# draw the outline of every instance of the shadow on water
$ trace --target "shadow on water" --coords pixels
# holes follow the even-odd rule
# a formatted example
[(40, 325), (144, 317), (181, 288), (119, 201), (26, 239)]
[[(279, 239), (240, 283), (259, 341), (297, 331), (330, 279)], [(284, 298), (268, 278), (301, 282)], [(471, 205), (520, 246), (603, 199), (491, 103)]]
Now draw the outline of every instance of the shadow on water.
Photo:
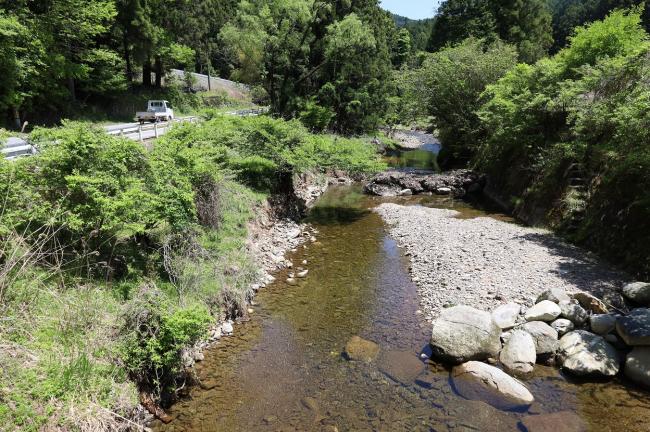
[(334, 186), (329, 189), (327, 194), (323, 195), (312, 208), (305, 220), (306, 222), (321, 225), (346, 224), (354, 222), (359, 220), (366, 216), (371, 211), (364, 204), (366, 198), (362, 192), (361, 186), (356, 185), (352, 187), (340, 186)]

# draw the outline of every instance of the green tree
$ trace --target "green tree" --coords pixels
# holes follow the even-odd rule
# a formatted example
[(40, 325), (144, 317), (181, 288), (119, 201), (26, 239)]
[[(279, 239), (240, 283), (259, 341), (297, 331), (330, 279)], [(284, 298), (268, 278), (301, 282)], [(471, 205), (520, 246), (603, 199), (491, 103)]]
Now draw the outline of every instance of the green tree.
[[(530, 209), (535, 208), (538, 216), (549, 215), (548, 219), (536, 221), (565, 229), (572, 237), (618, 260), (634, 265), (633, 270), (638, 273), (650, 272), (650, 263), (647, 259), (648, 232), (644, 225), (650, 216), (650, 198), (647, 172), (650, 168), (650, 144), (647, 125), (650, 89), (644, 76), (650, 71), (648, 35), (641, 26), (639, 8), (630, 13), (615, 11), (605, 19), (577, 29), (568, 46), (551, 58), (542, 60), (533, 65), (520, 64), (484, 92), (484, 103), (478, 113), (487, 134), (475, 159), (476, 166), (490, 176), (491, 185), (518, 204), (514, 209), (516, 214), (530, 216)], [(576, 164), (581, 168), (589, 194), (575, 193), (565, 185), (568, 168)], [(579, 214), (577, 228), (572, 222), (574, 214)]]
[(552, 17), (546, 0), (502, 0), (491, 2), (499, 36), (501, 39), (517, 46), (520, 60), (528, 63), (532, 63), (546, 55), (553, 42), (552, 35)]
[(515, 47), (498, 42), (485, 46), (483, 41), (470, 38), (459, 45), (445, 49), (430, 55), (412, 77), (410, 94), (418, 99), (419, 103), (429, 115), (433, 116), (433, 125), (437, 130), (446, 153), (442, 156), (450, 163), (463, 161), (467, 162), (474, 154), (484, 133), (476, 113), (481, 104), (481, 95), (488, 85), (494, 83), (516, 64), (517, 55)]
[(401, 66), (406, 62), (410, 55), (411, 51), (411, 34), (407, 29), (403, 28), (397, 32), (397, 36), (393, 46), (392, 55), (392, 59), (394, 66), (399, 68)]
[(428, 51), (436, 51), (448, 45), (456, 44), (471, 36), (489, 41), (493, 41), (496, 37), (496, 23), (488, 1), (482, 0), (445, 0), (440, 6), (432, 30), (428, 45)]
[(38, 26), (39, 36), (48, 49), (51, 74), (67, 81), (70, 98), (76, 101), (76, 82), (94, 79), (93, 72), (97, 67), (108, 67), (119, 65), (120, 60), (116, 53), (109, 49), (98, 47), (98, 39), (102, 36), (107, 34), (117, 13), (114, 2), (110, 0), (46, 0), (39, 3), (39, 9), (34, 14), (34, 20)]
[(379, 8), (375, 1), (363, 0), (337, 3), (300, 0), (284, 0), (269, 3), (261, 0), (242, 1), (236, 19), (224, 26), (220, 35), (234, 66), (234, 76), (252, 83), (262, 82), (267, 91), (274, 111), (285, 117), (294, 117), (312, 103), (336, 113), (330, 125), (335, 129), (346, 132), (370, 129), (376, 127), (385, 109), (385, 88), (391, 70), (390, 49), (395, 28), (390, 16)]
[(434, 51), (447, 45), (457, 43), (470, 36), (483, 39), (489, 42), (499, 38), (518, 47), (520, 60), (531, 63), (544, 56), (553, 42), (552, 38), (551, 13), (545, 0), (446, 0), (440, 7), (431, 35), (429, 46), (429, 50)]
[(38, 39), (34, 38), (29, 28), (21, 23), (17, 17), (7, 15), (0, 9), (0, 77), (0, 110), (10, 110), (16, 129), (21, 127), (20, 109), (28, 103), (43, 90), (39, 78), (40, 71), (44, 67), (45, 54), (43, 46)]
[(550, 0), (549, 3), (552, 13), (553, 21), (553, 30), (554, 44), (552, 49), (555, 53), (560, 49), (566, 46), (575, 28), (594, 21), (604, 19), (608, 13), (615, 9), (619, 9), (628, 8), (645, 4), (642, 15), (646, 30), (650, 27), (650, 8), (645, 0)]

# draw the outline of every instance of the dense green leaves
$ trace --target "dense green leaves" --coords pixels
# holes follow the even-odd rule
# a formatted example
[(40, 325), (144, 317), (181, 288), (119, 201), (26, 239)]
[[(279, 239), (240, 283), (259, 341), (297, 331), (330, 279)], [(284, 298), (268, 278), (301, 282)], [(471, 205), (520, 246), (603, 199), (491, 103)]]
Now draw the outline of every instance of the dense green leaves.
[(543, 57), (553, 42), (551, 31), (551, 14), (545, 0), (509, 0), (505, 1), (489, 0), (446, 0), (441, 5), (433, 27), (429, 44), (429, 50), (437, 50), (447, 45), (459, 43), (466, 38), (471, 36), (491, 42), (497, 38), (517, 46), (520, 60), (526, 62), (533, 62)]
[[(616, 11), (602, 21), (576, 30), (569, 46), (550, 59), (540, 61), (533, 66), (519, 65), (486, 91), (486, 102), (478, 113), (488, 134), (477, 160), (478, 166), (491, 175), (493, 182), (521, 204), (515, 210), (524, 213), (527, 206), (536, 205), (548, 211), (554, 208), (553, 203), (569, 201), (564, 182), (567, 169), (574, 164), (581, 166), (590, 188), (581, 205), (586, 207), (585, 220), (574, 237), (607, 254), (636, 267), (632, 270), (639, 273), (650, 271), (650, 264), (644, 256), (649, 240), (642, 221), (650, 218), (648, 171), (650, 167), (650, 144), (648, 111), (650, 90), (647, 79), (650, 68), (647, 35), (640, 26), (640, 13)], [(572, 218), (576, 206), (566, 205), (556, 211), (552, 222), (561, 228)]]
[[(235, 69), (234, 76), (249, 83), (262, 83), (267, 90), (273, 110), (284, 117), (294, 117), (300, 113), (316, 114), (314, 107), (322, 107), (320, 114), (333, 113), (326, 127), (347, 133), (368, 131), (377, 128), (386, 109), (387, 85), (391, 67), (391, 54), (397, 65), (403, 63), (410, 52), (410, 44), (407, 33), (397, 34), (394, 24), (387, 13), (380, 10), (375, 2), (356, 1), (339, 4), (301, 0), (272, 1), (242, 1), (236, 18), (222, 29), (221, 37)], [(319, 115), (320, 121), (327, 116)]]
[(499, 42), (485, 47), (482, 41), (470, 38), (460, 45), (442, 50), (429, 56), (420, 68), (411, 75), (407, 98), (415, 98), (425, 113), (433, 117), (433, 124), (437, 131), (445, 149), (445, 153), (455, 159), (466, 159), (472, 155), (482, 135), (482, 131), (475, 111), (480, 107), (480, 97), (486, 86), (498, 80), (516, 63), (516, 50), (512, 47)]

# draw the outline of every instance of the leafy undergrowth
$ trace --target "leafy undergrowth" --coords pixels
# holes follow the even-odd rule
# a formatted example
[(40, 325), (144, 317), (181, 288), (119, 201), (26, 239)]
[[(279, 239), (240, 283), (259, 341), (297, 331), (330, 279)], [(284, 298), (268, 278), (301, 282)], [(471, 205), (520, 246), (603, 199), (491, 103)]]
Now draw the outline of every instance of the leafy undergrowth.
[[(649, 112), (650, 37), (641, 24), (640, 9), (613, 12), (605, 19), (577, 29), (568, 46), (554, 56), (531, 65), (519, 64), (482, 94), (486, 102), (478, 112), (487, 135), (475, 159), (478, 167), (489, 175), (497, 188), (517, 202), (515, 213), (524, 217), (529, 209), (540, 209), (544, 220), (565, 233), (568, 238), (594, 250), (642, 278), (650, 276), (650, 257), (647, 246), (650, 236), (647, 223), (650, 218), (650, 179)], [(582, 188), (580, 194), (572, 193), (572, 181)]]
[(201, 125), (178, 127), (147, 152), (135, 142), (111, 136), (84, 123), (66, 123), (58, 129), (37, 129), (30, 137), (40, 149), (38, 156), (0, 163), (0, 384), (0, 423), (5, 430), (117, 430), (129, 428), (142, 391), (155, 397), (173, 393), (183, 375), (182, 350), (199, 342), (217, 319), (242, 314), (250, 295), (250, 286), (258, 279), (258, 267), (246, 248), (247, 224), (268, 194), (283, 193), (294, 175), (306, 170), (343, 169), (353, 171), (370, 171), (382, 168), (371, 143), (308, 133), (299, 123), (263, 118), (238, 119), (217, 115)]

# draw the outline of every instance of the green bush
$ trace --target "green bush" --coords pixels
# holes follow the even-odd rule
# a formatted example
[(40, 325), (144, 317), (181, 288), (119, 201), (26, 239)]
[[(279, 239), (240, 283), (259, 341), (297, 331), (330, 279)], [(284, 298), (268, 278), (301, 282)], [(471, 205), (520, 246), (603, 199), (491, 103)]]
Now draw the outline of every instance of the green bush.
[(258, 85), (252, 87), (250, 91), (251, 97), (253, 103), (259, 105), (268, 105), (270, 102), (269, 94), (263, 86)]
[[(122, 267), (146, 260), (149, 250), (139, 243), (144, 238), (154, 239), (160, 229), (182, 230), (196, 223), (192, 184), (173, 165), (157, 162), (153, 164), (141, 145), (131, 140), (111, 137), (87, 124), (77, 123), (65, 123), (63, 128), (35, 130), (31, 137), (40, 150), (37, 156), (0, 164), (0, 193), (4, 198), (3, 218), (0, 222), (0, 234), (14, 231), (28, 233), (47, 228), (57, 233), (51, 248), (63, 248), (64, 258), (74, 263), (79, 254), (89, 254), (85, 260), (94, 263), (92, 271), (102, 275), (116, 257), (123, 255), (128, 262), (123, 262)], [(89, 266), (83, 270), (91, 271)]]
[(486, 46), (483, 41), (471, 38), (459, 45), (431, 54), (424, 62), (421, 68), (410, 76), (407, 97), (416, 98), (427, 114), (433, 116), (433, 126), (437, 131), (444, 148), (444, 156), (451, 161), (466, 161), (473, 155), (484, 132), (477, 117), (476, 112), (481, 102), (481, 94), (488, 85), (495, 82), (516, 64), (517, 54), (515, 47), (498, 42)]
[(321, 132), (327, 129), (335, 115), (335, 113), (331, 108), (318, 105), (314, 100), (311, 100), (306, 103), (299, 117), (301, 121), (306, 127), (315, 132)]
[(217, 116), (199, 125), (188, 125), (176, 128), (160, 140), (154, 150), (154, 154), (165, 154), (157, 158), (170, 158), (180, 170), (211, 172), (218, 170), (226, 174), (236, 175), (239, 180), (259, 190), (277, 192), (282, 186), (281, 181), (294, 174), (310, 170), (343, 169), (355, 172), (375, 172), (383, 167), (376, 154), (373, 146), (360, 140), (310, 134), (298, 120), (286, 121), (263, 116), (243, 118)]
[(152, 286), (145, 286), (129, 304), (123, 314), (123, 323), (120, 330), (121, 345), (120, 356), (128, 373), (143, 386), (159, 391), (173, 379), (182, 366), (182, 349), (197, 343), (206, 333), (209, 325), (213, 320), (208, 310), (202, 306), (173, 307), (161, 291)]

